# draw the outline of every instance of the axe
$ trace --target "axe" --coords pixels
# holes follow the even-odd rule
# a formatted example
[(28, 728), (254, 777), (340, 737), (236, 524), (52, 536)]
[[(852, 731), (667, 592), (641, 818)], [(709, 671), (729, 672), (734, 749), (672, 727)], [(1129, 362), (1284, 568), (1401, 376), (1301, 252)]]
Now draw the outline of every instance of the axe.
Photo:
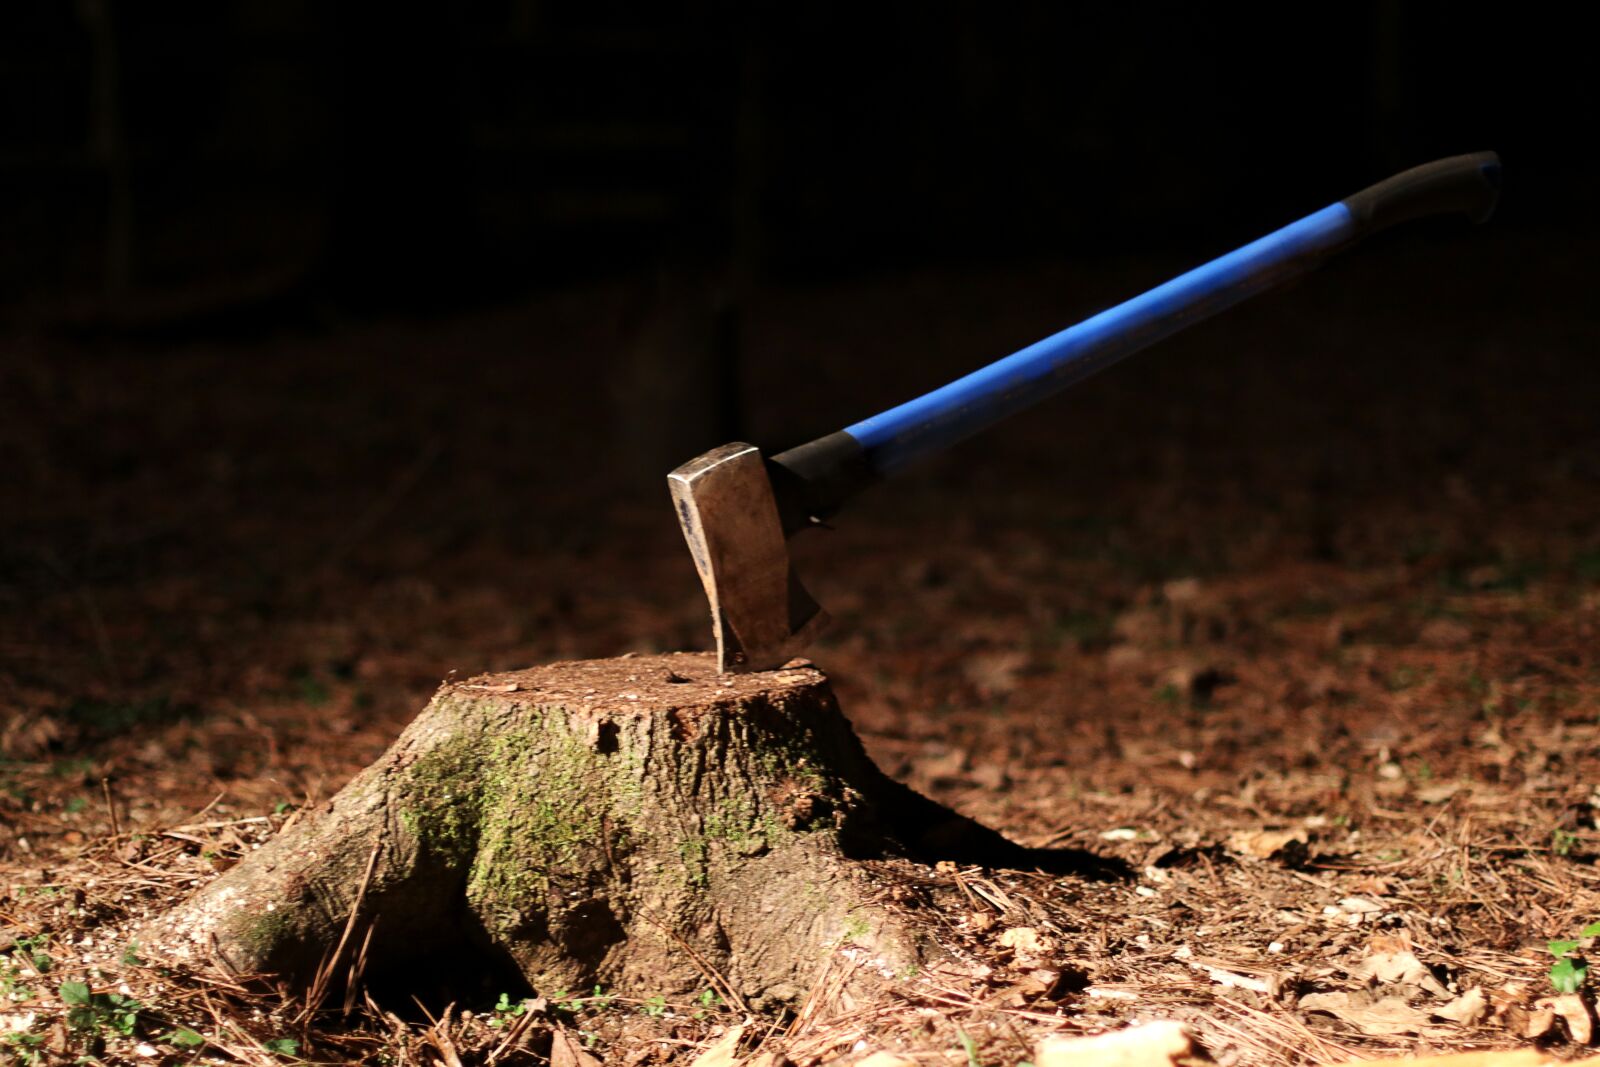
[(768, 457), (748, 443), (728, 443), (672, 470), (667, 478), (678, 516), (710, 604), (721, 671), (744, 673), (778, 668), (812, 640), (828, 618), (796, 578), (788, 555), (787, 538), (831, 515), (860, 490), (1070, 386), (1185, 327), (1314, 268), (1331, 255), (1399, 222), (1440, 214), (1463, 214), (1477, 224), (1489, 218), (1498, 197), (1500, 166), (1497, 154), (1486, 152), (1443, 159), (1402, 172), (933, 391), (816, 440)]

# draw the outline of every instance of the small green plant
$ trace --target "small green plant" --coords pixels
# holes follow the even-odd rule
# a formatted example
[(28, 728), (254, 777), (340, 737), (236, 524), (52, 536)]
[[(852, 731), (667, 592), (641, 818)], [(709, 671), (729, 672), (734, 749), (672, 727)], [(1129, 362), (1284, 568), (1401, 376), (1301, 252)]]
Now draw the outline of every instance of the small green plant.
[(493, 1009), (494, 1014), (488, 1021), (488, 1025), (494, 1028), (500, 1028), (506, 1026), (513, 1020), (525, 1014), (528, 1006), (525, 1001), (512, 1002), (508, 993), (502, 992)]
[(201, 1047), (206, 1043), (204, 1037), (194, 1030), (180, 1026), (163, 1036), (162, 1040), (179, 1048), (194, 1049)]
[(45, 1062), (42, 1047), (45, 1035), (21, 1031), (11, 1031), (0, 1038), (0, 1053), (9, 1053), (15, 1062), (23, 1067), (37, 1067)]
[[(576, 1015), (586, 1007), (591, 1005), (603, 1008), (609, 1006), (612, 997), (602, 995), (601, 987), (597, 985), (594, 989), (594, 996), (590, 998), (563, 990), (555, 993), (549, 997), (550, 1010), (556, 1014)], [(502, 993), (502, 1002), (507, 998)]]
[(665, 1015), (668, 1009), (664, 995), (658, 994), (641, 1003), (639, 1010), (644, 1014), (654, 1018), (659, 1018)]
[(42, 948), (48, 941), (48, 935), (40, 934), (16, 939), (13, 951), (14, 957), (29, 965), (36, 973), (41, 975), (49, 972), (54, 965), (54, 959)]
[(82, 796), (73, 796), (67, 800), (64, 806), (64, 811), (68, 814), (78, 814), (85, 810), (89, 805), (88, 800)]
[(137, 940), (130, 940), (121, 957), (121, 962), (124, 966), (139, 967), (145, 963), (139, 953), (140, 947)]
[(1568, 857), (1571, 853), (1578, 840), (1577, 834), (1568, 830), (1557, 828), (1552, 831), (1551, 849), (1554, 854), (1560, 857)]
[(711, 1012), (716, 1010), (722, 1005), (722, 998), (714, 989), (706, 988), (696, 998), (696, 1002), (700, 1007), (693, 1013), (693, 1019), (702, 1020)]
[(276, 1055), (288, 1057), (293, 1057), (297, 1055), (299, 1050), (299, 1043), (297, 1039), (286, 1037), (266, 1040), (262, 1042), (262, 1047), (267, 1051)]
[(1548, 973), (1551, 983), (1558, 993), (1567, 994), (1575, 993), (1583, 986), (1588, 974), (1587, 960), (1579, 953), (1585, 943), (1600, 935), (1600, 922), (1594, 922), (1586, 926), (1580, 931), (1577, 940), (1558, 939), (1547, 942), (1547, 951), (1556, 958)]
[(66, 1020), (69, 1028), (81, 1034), (95, 1036), (108, 1028), (126, 1036), (132, 1036), (138, 1026), (138, 1016), (143, 1006), (132, 997), (115, 993), (94, 993), (85, 982), (68, 981), (61, 984), (59, 994), (63, 1002), (68, 1005)]
[(963, 1029), (957, 1028), (956, 1033), (966, 1055), (968, 1067), (984, 1067), (979, 1056), (977, 1042)]

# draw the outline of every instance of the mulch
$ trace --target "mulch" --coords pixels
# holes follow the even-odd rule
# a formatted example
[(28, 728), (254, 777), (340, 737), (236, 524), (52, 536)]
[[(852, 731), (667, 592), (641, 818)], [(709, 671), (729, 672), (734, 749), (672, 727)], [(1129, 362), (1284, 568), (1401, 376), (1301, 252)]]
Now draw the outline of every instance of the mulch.
[[(1033, 848), (1084, 848), (1129, 864), (1129, 881), (881, 860), (867, 872), (935, 950), (870, 1004), (841, 1000), (843, 951), (794, 1015), (742, 1020), (716, 997), (569, 989), (458, 1004), (326, 1003), (320, 1011), (239, 976), (175, 971), (142, 957), (125, 932), (251, 851), (379, 754), (440, 680), (549, 662), (706, 646), (703, 602), (661, 491), (569, 478), (570, 442), (604, 422), (603, 393), (581, 376), (612, 293), (579, 291), (451, 320), (350, 324), (328, 334), (115, 354), (20, 328), (5, 351), (0, 435), (19, 458), (6, 477), (0, 598), (0, 1020), (0, 1058), (152, 1063), (239, 1062), (537, 1063), (592, 1054), (608, 1063), (685, 1064), (741, 1022), (745, 1050), (841, 1064), (883, 1048), (929, 1063), (1019, 1063), (1049, 1034), (1094, 1033), (1157, 1017), (1185, 1022), (1219, 1064), (1296, 1064), (1411, 1052), (1536, 1046), (1576, 1056), (1594, 1034), (1586, 962), (1600, 905), (1600, 434), (1595, 380), (1571, 372), (1599, 338), (1554, 296), (1447, 274), (1410, 302), (1426, 251), (1402, 247), (1178, 341), (877, 494), (795, 548), (802, 574), (838, 621), (810, 655), (827, 673), (874, 759), (894, 777)], [(1096, 295), (1111, 282), (1044, 267), (988, 277), (936, 275), (772, 295), (752, 329), (791, 357), (753, 371), (751, 417), (762, 440), (801, 432), (783, 402), (810, 402), (862, 371), (864, 352), (919, 352), (918, 386), (1048, 327), (1063, 291)], [(885, 363), (860, 387), (860, 403), (897, 399), (906, 374)]]

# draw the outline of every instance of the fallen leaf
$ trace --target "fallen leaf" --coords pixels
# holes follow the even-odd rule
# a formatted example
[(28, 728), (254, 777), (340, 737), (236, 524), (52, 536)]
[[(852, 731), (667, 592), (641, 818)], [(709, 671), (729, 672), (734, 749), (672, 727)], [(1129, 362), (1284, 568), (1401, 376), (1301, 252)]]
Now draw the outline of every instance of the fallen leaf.
[(1317, 1011), (1332, 1015), (1354, 1027), (1364, 1034), (1375, 1036), (1409, 1034), (1419, 1034), (1427, 1029), (1428, 1014), (1412, 1007), (1399, 997), (1389, 996), (1374, 1000), (1341, 992), (1308, 994), (1300, 998), (1299, 1007), (1306, 1011)]
[(1508, 1021), (1514, 1024), (1520, 1022), (1520, 1036), (1533, 1040), (1542, 1038), (1553, 1029), (1556, 1015), (1555, 1011), (1549, 1005), (1540, 1005), (1536, 1003), (1532, 1009), (1521, 1009), (1508, 1013)]
[(1195, 961), (1190, 961), (1190, 966), (1204, 973), (1215, 982), (1226, 987), (1245, 989), (1269, 995), (1276, 995), (1278, 983), (1271, 980), (1265, 980), (1244, 975), (1219, 967)]
[(1115, 1032), (1089, 1037), (1048, 1037), (1036, 1048), (1035, 1067), (1170, 1067), (1179, 1060), (1195, 1057), (1197, 1050), (1188, 1028), (1176, 1021), (1162, 1020), (1134, 1026)]
[(1348, 914), (1369, 914), (1384, 911), (1383, 905), (1358, 897), (1349, 897), (1340, 901), (1339, 907)]
[(1489, 1012), (1488, 999), (1480, 987), (1473, 987), (1447, 1004), (1431, 1010), (1431, 1015), (1469, 1026), (1476, 1025), (1484, 1020)]
[(1400, 984), (1418, 987), (1435, 996), (1448, 997), (1448, 990), (1414, 954), (1404, 939), (1383, 936), (1373, 940), (1373, 950), (1369, 956), (1350, 968), (1349, 974), (1360, 980), (1385, 984)]
[(745, 1030), (744, 1025), (736, 1025), (692, 1061), (691, 1067), (732, 1067), (736, 1062), (737, 1050)]
[(1044, 950), (1044, 945), (1035, 928), (1029, 927), (1014, 927), (999, 934), (998, 943), (1002, 946), (1012, 949), (1018, 957), (1030, 957), (1040, 955)]
[(1593, 1019), (1581, 995), (1576, 993), (1542, 998), (1535, 1002), (1535, 1011), (1549, 1010), (1562, 1019), (1573, 1042), (1580, 1045), (1590, 1045), (1594, 1036)]
[(995, 652), (977, 653), (969, 656), (962, 664), (962, 672), (967, 681), (985, 695), (994, 696), (1007, 694), (1016, 688), (1018, 676), (1028, 667), (1030, 657), (1028, 653), (1015, 649)]
[(1227, 848), (1236, 853), (1262, 859), (1269, 859), (1284, 853), (1292, 855), (1297, 852), (1303, 856), (1309, 839), (1305, 829), (1274, 830), (1263, 829), (1250, 831), (1239, 831), (1230, 835), (1227, 841)]

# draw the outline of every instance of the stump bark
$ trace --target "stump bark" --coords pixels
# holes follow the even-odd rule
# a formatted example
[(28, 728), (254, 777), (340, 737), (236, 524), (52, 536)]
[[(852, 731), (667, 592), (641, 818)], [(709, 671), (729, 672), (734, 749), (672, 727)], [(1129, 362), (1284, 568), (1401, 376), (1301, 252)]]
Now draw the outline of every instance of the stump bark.
[(344, 944), (345, 961), (366, 937), (368, 975), (475, 960), (478, 969), (511, 968), (540, 993), (605, 987), (627, 994), (681, 993), (704, 988), (712, 971), (755, 1006), (796, 1000), (832, 951), (848, 945), (880, 975), (900, 973), (922, 957), (917, 938), (877, 902), (854, 858), (897, 855), (997, 861), (1027, 859), (1023, 849), (887, 779), (869, 760), (820, 672), (808, 666), (746, 676), (719, 675), (710, 655), (674, 655), (558, 664), (445, 685), (386, 753), (331, 799), (152, 925), (141, 941), (177, 957), (215, 959), (237, 972), (268, 973), (305, 983)]

